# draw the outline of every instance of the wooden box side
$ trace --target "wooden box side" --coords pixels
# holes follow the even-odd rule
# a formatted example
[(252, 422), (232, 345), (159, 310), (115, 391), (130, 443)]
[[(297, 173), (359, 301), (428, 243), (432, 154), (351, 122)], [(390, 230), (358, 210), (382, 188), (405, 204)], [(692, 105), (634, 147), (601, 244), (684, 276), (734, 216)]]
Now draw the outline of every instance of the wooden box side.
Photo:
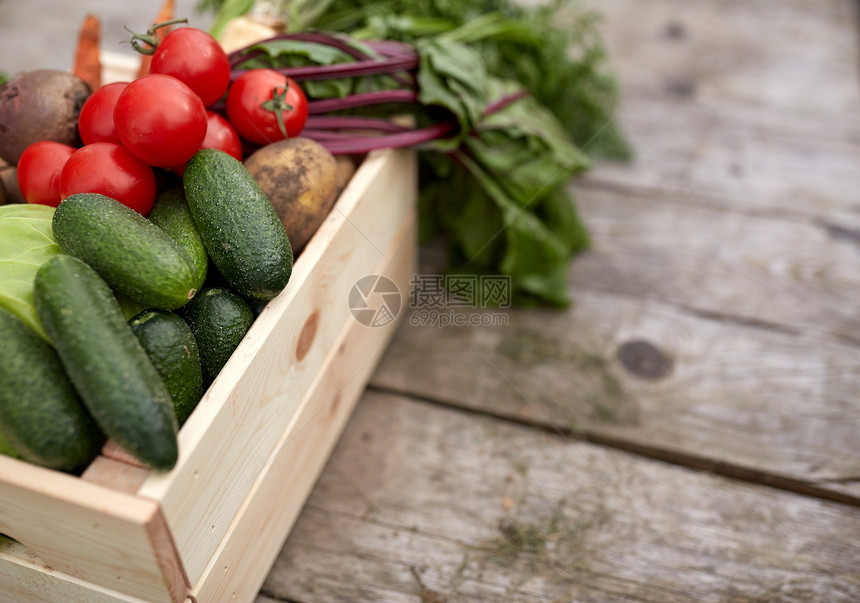
[[(182, 601), (189, 585), (166, 524), (157, 503), (87, 482), (76, 477), (6, 457), (0, 456), (0, 532), (13, 538), (32, 551), (52, 570), (109, 590), (120, 590), (150, 601)], [(8, 551), (0, 561), (0, 574), (9, 577), (9, 582), (14, 583), (13, 575), (23, 581), (32, 569), (12, 562), (12, 551)]]
[[(221, 544), (192, 592), (200, 601), (253, 600), (260, 588), (374, 370), (406, 311), (402, 307), (396, 321), (382, 327), (368, 327), (355, 320), (347, 321), (297, 411), (295, 417), (281, 437)], [(407, 296), (417, 257), (416, 218), (415, 214), (402, 228), (396, 243), (386, 254), (387, 258), (371, 273), (386, 276), (396, 284), (403, 299)]]
[(192, 585), (197, 582), (289, 422), (293, 420), (299, 405), (346, 321), (351, 320), (347, 296), (358, 278), (371, 273), (391, 246), (399, 229), (413, 214), (417, 196), (415, 154), (411, 151), (379, 151), (367, 157), (341, 195), (334, 208), (297, 261), (288, 288), (267, 305), (180, 433), (180, 458), (175, 470), (165, 474), (152, 473), (137, 493), (161, 504)]
[(54, 569), (27, 547), (13, 540), (0, 537), (0, 603), (55, 603), (59, 601), (66, 603), (145, 603), (145, 600), (105, 588)]

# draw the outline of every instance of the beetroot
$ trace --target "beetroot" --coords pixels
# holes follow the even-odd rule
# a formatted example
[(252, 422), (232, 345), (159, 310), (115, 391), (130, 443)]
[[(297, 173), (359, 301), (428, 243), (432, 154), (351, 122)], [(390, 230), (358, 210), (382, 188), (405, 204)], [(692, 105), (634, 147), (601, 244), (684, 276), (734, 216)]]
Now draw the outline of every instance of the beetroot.
[(90, 87), (82, 80), (69, 72), (45, 69), (24, 72), (0, 86), (0, 157), (10, 164), (15, 165), (24, 149), (32, 143), (43, 140), (50, 140), (73, 146), (80, 146), (77, 123), (81, 107), (91, 93)]

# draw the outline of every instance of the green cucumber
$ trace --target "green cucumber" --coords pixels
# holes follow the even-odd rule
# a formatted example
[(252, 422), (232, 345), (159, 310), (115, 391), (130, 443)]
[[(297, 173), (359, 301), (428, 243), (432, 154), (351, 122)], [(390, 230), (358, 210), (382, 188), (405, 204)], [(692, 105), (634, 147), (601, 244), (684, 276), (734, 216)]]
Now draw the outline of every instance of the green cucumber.
[(105, 438), (87, 411), (69, 379), (54, 349), (10, 311), (0, 307), (0, 355), (4, 359), (0, 364), (0, 432), (22, 458), (33, 463), (59, 470), (71, 471), (85, 466), (98, 454)]
[(152, 208), (147, 217), (150, 221), (163, 230), (181, 246), (192, 259), (197, 269), (197, 280), (202, 285), (207, 275), (209, 259), (205, 246), (201, 238), (187, 204), (182, 186), (177, 186), (158, 195)]
[(226, 288), (215, 287), (203, 289), (182, 311), (196, 339), (204, 372), (209, 379), (214, 379), (229, 359), (253, 323), (254, 315), (247, 301)]
[(61, 202), (54, 214), (52, 227), (54, 236), (62, 252), (79, 258), (91, 266), (116, 291), (145, 306), (166, 309), (175, 309), (185, 304), (202, 285), (192, 259), (171, 237), (140, 214), (108, 196), (92, 193), (83, 193), (70, 196)]
[(179, 427), (183, 424), (201, 398), (203, 380), (201, 363), (196, 340), (188, 324), (180, 317), (172, 312), (156, 309), (148, 309), (129, 319), (129, 324), (157, 370), (170, 393)]
[(83, 261), (68, 255), (58, 255), (42, 265), (35, 276), (34, 297), (38, 315), (54, 345), (62, 365), (89, 412), (103, 432), (143, 463), (159, 470), (168, 470), (176, 464), (178, 454), (177, 425), (170, 395), (159, 374), (128, 324), (111, 290), (102, 278)]
[(242, 163), (224, 152), (216, 149), (201, 149), (187, 162), (184, 174), (184, 187), (189, 208), (212, 261), (233, 289), (244, 296), (261, 301), (268, 301), (284, 289), (291, 275), (293, 259), (292, 251), (286, 232), (271, 203)]

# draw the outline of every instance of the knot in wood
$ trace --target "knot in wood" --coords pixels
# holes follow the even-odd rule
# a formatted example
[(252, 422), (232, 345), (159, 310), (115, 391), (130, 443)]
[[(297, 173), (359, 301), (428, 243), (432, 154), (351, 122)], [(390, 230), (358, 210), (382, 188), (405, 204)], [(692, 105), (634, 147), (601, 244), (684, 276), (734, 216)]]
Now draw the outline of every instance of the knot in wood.
[(658, 379), (667, 375), (671, 367), (671, 359), (653, 343), (643, 340), (633, 340), (625, 343), (619, 348), (618, 358), (622, 365), (631, 373), (639, 377), (647, 379)]

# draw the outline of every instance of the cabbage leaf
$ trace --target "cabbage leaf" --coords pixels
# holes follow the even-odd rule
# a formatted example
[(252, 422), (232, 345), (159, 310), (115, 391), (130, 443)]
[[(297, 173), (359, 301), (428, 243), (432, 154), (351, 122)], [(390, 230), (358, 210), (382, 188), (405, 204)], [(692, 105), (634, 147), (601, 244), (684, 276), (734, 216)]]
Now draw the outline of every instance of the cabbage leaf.
[(8, 204), (0, 207), (0, 307), (8, 308), (45, 340), (50, 341), (38, 317), (34, 304), (33, 290), (35, 275), (40, 266), (53, 256), (60, 254), (60, 250), (52, 234), (53, 207), (34, 204)]

